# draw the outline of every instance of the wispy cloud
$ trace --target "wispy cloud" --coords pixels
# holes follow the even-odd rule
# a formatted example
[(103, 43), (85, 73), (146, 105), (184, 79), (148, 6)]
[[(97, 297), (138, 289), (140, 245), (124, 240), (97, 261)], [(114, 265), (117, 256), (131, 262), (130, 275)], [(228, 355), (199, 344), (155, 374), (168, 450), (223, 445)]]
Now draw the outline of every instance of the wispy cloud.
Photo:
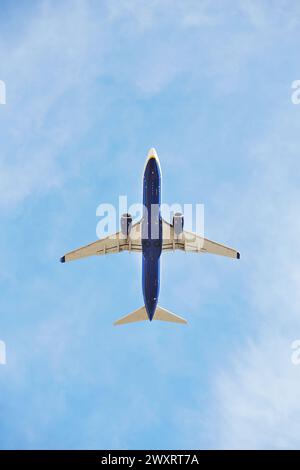
[(218, 424), (216, 447), (228, 448), (299, 448), (299, 426), (300, 406), (296, 396), (300, 381), (300, 369), (291, 364), (291, 342), (300, 336), (299, 307), (300, 309), (299, 284), (300, 274), (298, 264), (300, 227), (297, 216), (300, 200), (299, 188), (295, 176), (299, 169), (298, 150), (300, 142), (297, 130), (299, 119), (292, 108), (285, 106), (274, 116), (270, 117), (266, 133), (259, 142), (253, 142), (249, 150), (253, 170), (249, 185), (240, 198), (238, 207), (239, 213), (244, 213), (247, 230), (243, 231), (246, 274), (244, 281), (247, 294), (245, 306), (240, 305), (240, 315), (251, 315), (256, 331), (255, 339), (249, 335), (241, 345), (231, 352), (231, 357), (225, 367), (219, 370), (215, 380), (217, 411), (214, 418)]

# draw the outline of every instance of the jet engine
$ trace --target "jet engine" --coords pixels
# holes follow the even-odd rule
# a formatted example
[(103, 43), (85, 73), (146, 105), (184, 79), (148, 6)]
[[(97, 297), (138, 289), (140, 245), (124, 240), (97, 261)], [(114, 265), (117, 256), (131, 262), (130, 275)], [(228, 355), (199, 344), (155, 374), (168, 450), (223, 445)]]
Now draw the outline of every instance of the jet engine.
[(127, 237), (130, 233), (132, 226), (132, 217), (130, 214), (126, 213), (121, 216), (121, 231), (123, 235)]
[(180, 235), (183, 231), (184, 221), (184, 217), (182, 213), (176, 212), (173, 217), (173, 221), (172, 224), (174, 228), (174, 232), (176, 235)]

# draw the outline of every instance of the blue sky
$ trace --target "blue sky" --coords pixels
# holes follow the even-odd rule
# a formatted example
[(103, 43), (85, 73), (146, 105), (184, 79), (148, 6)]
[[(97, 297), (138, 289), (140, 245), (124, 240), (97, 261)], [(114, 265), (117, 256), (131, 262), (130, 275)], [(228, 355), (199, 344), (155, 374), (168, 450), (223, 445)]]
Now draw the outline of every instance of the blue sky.
[[(291, 82), (300, 78), (299, 47), (300, 5), (295, 1), (223, 1), (221, 6), (211, 1), (174, 0), (74, 1), (61, 1), (1, 2), (0, 37), (0, 77), (7, 85), (6, 105), (0, 105), (0, 337), (7, 345), (7, 365), (0, 365), (0, 445), (1, 449), (124, 448), (300, 448), (300, 368), (291, 363), (291, 342), (300, 338), (299, 257), (300, 253), (299, 184), (300, 107), (291, 103)], [(142, 305), (141, 264), (138, 254), (92, 258), (64, 265), (57, 261), (63, 253), (96, 239), (96, 207), (103, 202), (117, 204), (119, 194), (127, 194), (130, 204), (141, 200), (141, 177), (147, 150), (156, 146), (163, 169), (163, 201), (205, 204), (205, 236), (240, 249), (241, 262), (211, 256), (163, 255), (160, 304), (190, 321), (187, 327), (165, 324), (140, 324), (113, 329), (112, 321)]]

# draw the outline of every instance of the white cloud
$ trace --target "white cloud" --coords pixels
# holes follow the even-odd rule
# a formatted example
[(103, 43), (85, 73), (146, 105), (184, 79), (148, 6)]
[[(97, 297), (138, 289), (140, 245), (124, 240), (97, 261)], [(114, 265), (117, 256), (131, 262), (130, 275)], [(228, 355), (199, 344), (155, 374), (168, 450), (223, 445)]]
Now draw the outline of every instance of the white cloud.
[(291, 364), (291, 343), (300, 336), (300, 299), (299, 288), (300, 272), (299, 267), (300, 247), (299, 243), (300, 231), (299, 217), (300, 195), (298, 180), (295, 175), (299, 173), (300, 165), (298, 155), (300, 140), (297, 130), (299, 120), (291, 108), (285, 108), (271, 119), (265, 136), (251, 148), (253, 172), (250, 184), (239, 201), (238, 208), (240, 214), (247, 214), (243, 222), (248, 228), (247, 233), (243, 229), (244, 251), (241, 258), (245, 260), (246, 275), (244, 279), (244, 288), (248, 293), (245, 308), (252, 317), (257, 337), (247, 341), (235, 351), (234, 356), (219, 373), (215, 381), (218, 410), (215, 417), (218, 427), (217, 447), (225, 448), (300, 448), (300, 404), (297, 397), (300, 384), (300, 369)]
[[(250, 32), (227, 33), (224, 37), (222, 30), (228, 21), (232, 21), (234, 9), (230, 2), (227, 16), (211, 2), (187, 2), (155, 1), (143, 3), (132, 0), (124, 2), (107, 2), (101, 7), (81, 1), (63, 3), (54, 9), (51, 3), (45, 2), (39, 6), (31, 9), (17, 36), (4, 35), (0, 47), (2, 68), (8, 88), (7, 105), (2, 109), (1, 131), (4, 137), (1, 141), (0, 175), (1, 183), (1, 207), (13, 207), (31, 194), (48, 191), (62, 184), (72, 170), (72, 161), (63, 161), (62, 154), (80, 134), (84, 133), (93, 120), (92, 88), (100, 77), (107, 76), (124, 86), (133, 86), (143, 94), (152, 95), (166, 89), (172, 81), (181, 76), (186, 77), (187, 83), (192, 79), (194, 83), (205, 76), (213, 80), (213, 86), (223, 93), (232, 92), (240, 83), (245, 70), (245, 65), (257, 50), (258, 43), (265, 40), (263, 33), (257, 38)], [(249, 18), (263, 16), (260, 6), (248, 5), (243, 7)], [(99, 97), (105, 117), (107, 97)], [(122, 54), (119, 48), (119, 42), (123, 45)]]
[(290, 341), (282, 334), (277, 334), (274, 328), (254, 342), (246, 343), (243, 351), (236, 351), (236, 357), (230, 364), (231, 371), (225, 370), (217, 379), (217, 392), (216, 396), (219, 406), (216, 416), (218, 424), (217, 440), (219, 448), (250, 449), (277, 449), (300, 448), (300, 407), (298, 397), (298, 393), (300, 381), (300, 368), (291, 364)]
[(242, 0), (237, 2), (238, 8), (245, 16), (249, 22), (249, 24), (258, 30), (270, 32), (271, 29), (278, 36), (278, 29), (288, 31), (297, 28), (299, 24), (299, 14), (300, 8), (298, 3), (294, 2), (290, 2), (280, 1), (272, 5), (270, 13), (270, 5), (268, 2), (264, 2), (260, 0)]
[[(1, 142), (0, 176), (1, 186), (1, 207), (14, 206), (33, 193), (46, 191), (61, 184), (64, 177), (60, 167), (61, 154), (65, 147), (71, 144), (73, 137), (85, 129), (85, 110), (80, 94), (85, 84), (84, 70), (90, 76), (87, 66), (87, 52), (88, 46), (85, 41), (79, 41), (75, 29), (84, 35), (84, 9), (78, 6), (68, 12), (69, 21), (65, 22), (66, 6), (60, 8), (55, 13), (45, 4), (27, 19), (26, 25), (15, 39), (8, 37), (1, 44), (2, 65), (8, 86), (7, 104), (1, 115), (1, 131), (3, 135)], [(70, 120), (73, 111), (77, 106), (81, 106), (82, 117)], [(69, 100), (64, 99), (67, 93), (71, 94)]]

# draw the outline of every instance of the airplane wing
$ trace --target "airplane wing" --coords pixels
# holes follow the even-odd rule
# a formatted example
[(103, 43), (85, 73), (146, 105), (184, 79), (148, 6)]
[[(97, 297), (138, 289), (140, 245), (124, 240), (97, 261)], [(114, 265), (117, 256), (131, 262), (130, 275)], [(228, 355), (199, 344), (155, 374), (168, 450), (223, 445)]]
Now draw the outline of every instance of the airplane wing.
[(133, 225), (128, 236), (124, 235), (121, 231), (102, 239), (100, 239), (92, 243), (74, 250), (64, 255), (60, 260), (62, 263), (95, 255), (104, 255), (122, 252), (124, 251), (137, 252), (142, 252), (141, 235), (141, 222), (138, 222)]
[(234, 249), (210, 240), (200, 236), (194, 233), (183, 230), (183, 231), (180, 235), (176, 235), (174, 231), (174, 227), (169, 223), (163, 220), (163, 243), (162, 250), (165, 251), (181, 250), (186, 252), (203, 253), (210, 253), (218, 255), (230, 257), (240, 259), (240, 253)]

